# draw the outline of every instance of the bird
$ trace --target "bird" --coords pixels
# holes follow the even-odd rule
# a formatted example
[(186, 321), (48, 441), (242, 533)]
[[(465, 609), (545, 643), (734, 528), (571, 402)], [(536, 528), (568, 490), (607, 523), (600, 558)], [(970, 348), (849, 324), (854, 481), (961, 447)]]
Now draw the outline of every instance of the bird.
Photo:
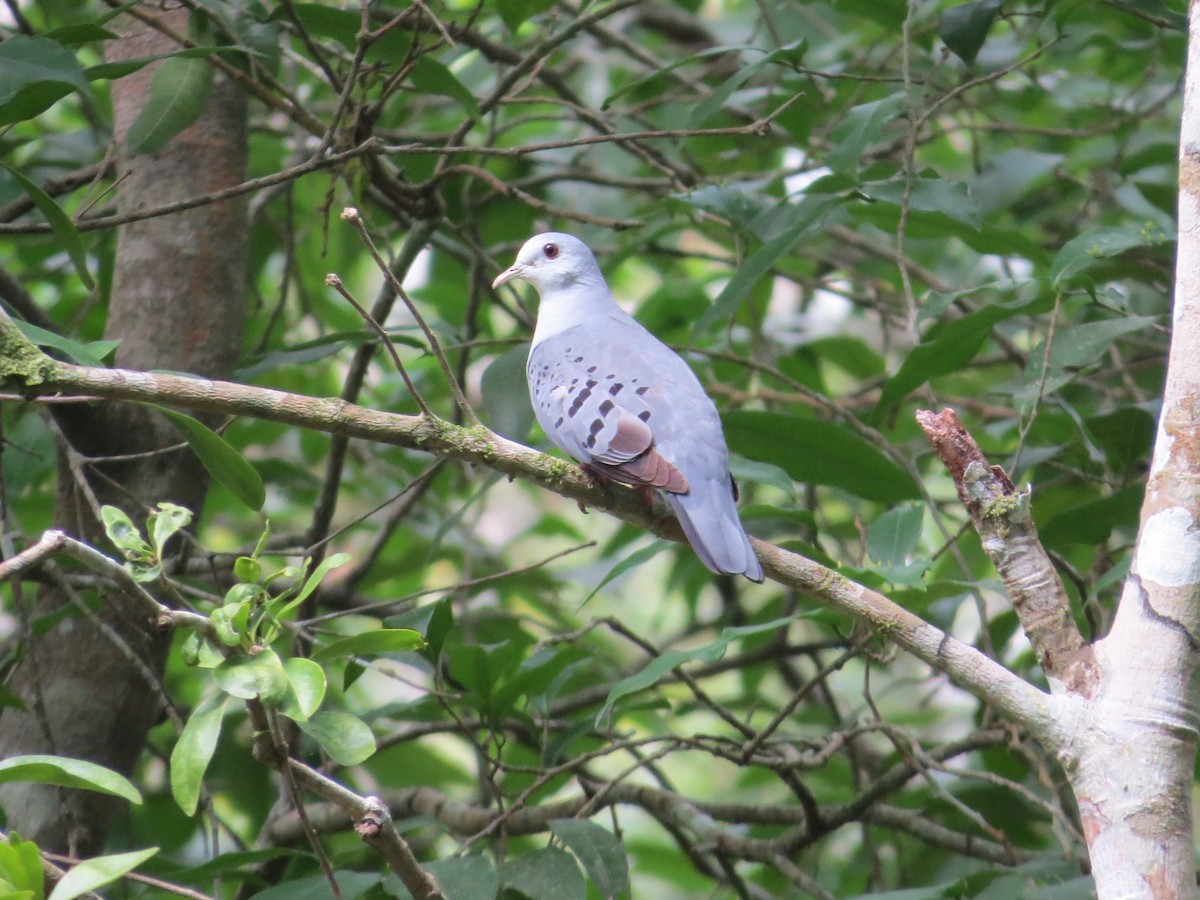
[(717, 409), (688, 364), (617, 304), (590, 248), (581, 240), (566, 233), (548, 232), (531, 237), (518, 252), (515, 263), (494, 279), (493, 288), (521, 279), (535, 286), (541, 300), (526, 368), (530, 396), (537, 419), (548, 439), (600, 481), (618, 481), (649, 493), (661, 489), (699, 559), (714, 573), (740, 575), (760, 584), (765, 576), (736, 510), (737, 487), (729, 468), (728, 451)]

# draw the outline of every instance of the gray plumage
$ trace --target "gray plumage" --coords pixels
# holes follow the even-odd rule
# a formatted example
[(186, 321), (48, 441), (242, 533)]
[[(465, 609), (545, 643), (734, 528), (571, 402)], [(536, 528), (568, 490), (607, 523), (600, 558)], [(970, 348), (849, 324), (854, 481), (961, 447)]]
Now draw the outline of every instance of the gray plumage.
[(545, 233), (528, 240), (519, 252), (516, 262), (496, 279), (494, 287), (514, 279), (525, 279), (536, 287), (542, 299), (526, 371), (538, 423), (556, 446), (601, 476), (635, 486), (662, 489), (698, 556), (715, 573), (741, 574), (760, 583), (764, 576), (737, 514), (735, 487), (729, 471), (727, 449), (716, 409), (688, 365), (616, 304), (589, 248), (568, 234)]

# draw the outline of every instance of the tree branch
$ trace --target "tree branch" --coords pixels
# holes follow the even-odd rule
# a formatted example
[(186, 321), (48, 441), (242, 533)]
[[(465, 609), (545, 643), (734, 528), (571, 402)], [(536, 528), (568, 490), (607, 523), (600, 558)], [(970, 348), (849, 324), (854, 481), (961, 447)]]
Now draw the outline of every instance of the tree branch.
[(1066, 589), (1040, 542), (1029, 508), (1030, 490), (1018, 492), (1003, 469), (991, 465), (951, 408), (938, 414), (922, 409), (915, 417), (955, 482), (959, 496), (980, 536), (983, 549), (1004, 581), (1015, 611), (1052, 685), (1086, 696), (1092, 695), (1098, 674), (1094, 653), (1075, 623)]
[[(29, 344), (6, 316), (0, 316), (0, 375), (10, 388), (20, 385), (29, 395), (68, 394), (169, 404), (197, 411), (249, 416), (319, 431), (378, 441), (483, 466), (613, 514), (676, 542), (684, 539), (675, 519), (653, 513), (634, 490), (600, 489), (577, 467), (506, 439), (479, 425), (465, 429), (433, 416), (407, 416), (371, 410), (334, 399), (321, 399), (233, 383), (177, 375), (75, 366), (48, 359)], [(867, 624), (870, 628), (951, 677), (959, 685), (993, 705), (1007, 717), (1028, 727), (1036, 737), (1052, 740), (1059, 733), (1050, 698), (986, 656), (895, 604), (886, 597), (810, 560), (759, 539), (751, 540), (768, 576), (779, 583), (810, 593), (814, 598)]]

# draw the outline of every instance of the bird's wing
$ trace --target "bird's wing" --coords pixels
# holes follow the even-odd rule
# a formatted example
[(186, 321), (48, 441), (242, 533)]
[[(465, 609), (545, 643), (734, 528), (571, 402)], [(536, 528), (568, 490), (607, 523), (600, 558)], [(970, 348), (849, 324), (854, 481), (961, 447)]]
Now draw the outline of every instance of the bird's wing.
[(687, 492), (688, 483), (682, 472), (657, 450), (654, 435), (655, 411), (645, 399), (650, 387), (650, 368), (633, 355), (616, 353), (610, 346), (589, 339), (586, 329), (572, 328), (537, 344), (531, 352), (528, 364), (529, 388), (537, 417), (548, 437), (565, 452), (610, 477), (630, 484), (657, 487), (673, 493)]

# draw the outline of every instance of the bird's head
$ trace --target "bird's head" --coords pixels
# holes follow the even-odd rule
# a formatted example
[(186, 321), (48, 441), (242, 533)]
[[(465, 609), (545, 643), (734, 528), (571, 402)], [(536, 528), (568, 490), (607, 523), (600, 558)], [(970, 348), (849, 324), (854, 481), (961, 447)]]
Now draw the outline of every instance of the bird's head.
[(521, 248), (513, 265), (500, 274), (493, 283), (494, 288), (513, 280), (522, 279), (532, 283), (542, 295), (549, 290), (563, 289), (579, 282), (604, 282), (591, 250), (581, 241), (570, 234), (550, 232), (537, 235), (527, 241)]

